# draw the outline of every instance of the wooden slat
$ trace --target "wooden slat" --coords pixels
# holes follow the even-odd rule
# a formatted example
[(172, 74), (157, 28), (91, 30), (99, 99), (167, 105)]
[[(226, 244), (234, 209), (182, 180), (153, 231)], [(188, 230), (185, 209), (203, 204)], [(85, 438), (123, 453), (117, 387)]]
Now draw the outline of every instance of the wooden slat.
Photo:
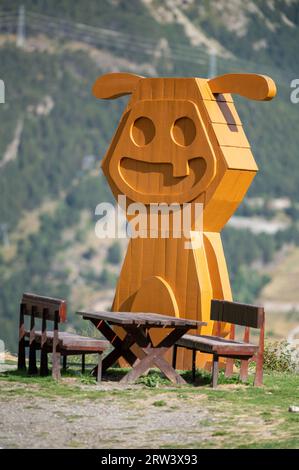
[(105, 351), (110, 345), (105, 345), (103, 344), (99, 346), (100, 345), (92, 345), (77, 343), (73, 343), (75, 344), (64, 344), (62, 347), (62, 352), (65, 351), (73, 353), (73, 355), (80, 353), (97, 353)]
[[(94, 349), (95, 351), (107, 349), (110, 345), (108, 341), (96, 339), (65, 332), (58, 332), (58, 338), (61, 347), (65, 347), (69, 349)], [(53, 341), (54, 333), (53, 331), (47, 331), (45, 336), (45, 340), (48, 345)], [(41, 344), (43, 334), (41, 331), (36, 331), (34, 339)], [(31, 332), (26, 331), (24, 336), (29, 336)]]
[(96, 320), (101, 321), (101, 320), (109, 322), (109, 323), (122, 325), (123, 324), (133, 324), (133, 319), (129, 320), (125, 315), (121, 316), (117, 314), (111, 314), (107, 312), (77, 312), (78, 314), (83, 316), (83, 319), (92, 319)]
[(182, 327), (187, 326), (191, 328), (197, 328), (200, 326), (206, 325), (206, 323), (188, 319), (180, 319), (175, 317), (153, 313), (145, 313), (137, 312), (139, 313), (127, 312), (89, 312), (79, 311), (78, 314), (82, 315), (84, 319), (91, 319), (104, 320), (109, 322), (113, 324), (126, 325), (142, 325), (152, 327), (173, 327), (178, 326)]
[(211, 302), (211, 320), (218, 321), (227, 322), (233, 324), (242, 326), (246, 326), (256, 328), (260, 328), (263, 323), (264, 319), (264, 311), (263, 307), (253, 305), (243, 304), (240, 303), (213, 299)]
[(186, 334), (176, 342), (176, 345), (182, 347), (199, 350), (203, 352), (217, 352), (218, 355), (224, 354), (235, 353), (239, 353), (242, 355), (252, 355), (256, 352), (258, 348), (256, 345), (249, 343), (244, 343), (236, 341), (228, 340), (221, 338), (217, 338), (212, 336), (196, 335), (188, 335)]
[(106, 341), (93, 341), (73, 340), (73, 341), (69, 339), (68, 341), (63, 340), (62, 345), (67, 348), (70, 349), (82, 349), (86, 348), (91, 349), (91, 348), (95, 350), (95, 351), (107, 349), (110, 345), (110, 343)]
[(25, 305), (24, 314), (31, 315), (32, 307), (34, 307), (34, 316), (38, 318), (43, 318), (43, 312), (46, 308), (46, 315), (45, 319), (53, 321), (55, 320), (55, 312), (58, 311), (59, 315), (59, 322), (66, 322), (67, 308), (67, 304), (65, 300), (56, 298), (41, 296), (36, 294), (30, 293), (24, 293), (22, 297), (21, 303)]

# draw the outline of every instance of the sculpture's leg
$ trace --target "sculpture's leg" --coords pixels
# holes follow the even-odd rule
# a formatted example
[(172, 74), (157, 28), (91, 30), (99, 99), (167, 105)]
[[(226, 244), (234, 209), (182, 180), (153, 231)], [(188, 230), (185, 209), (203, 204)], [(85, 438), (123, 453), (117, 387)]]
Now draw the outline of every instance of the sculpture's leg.
[[(179, 312), (177, 303), (173, 291), (167, 282), (159, 276), (152, 276), (144, 281), (137, 293), (132, 304), (131, 311), (156, 313), (179, 317)], [(151, 342), (155, 345), (161, 342), (169, 333), (169, 329), (159, 329), (151, 331)], [(172, 351), (170, 351), (163, 357), (171, 363), (172, 359)]]
[[(176, 258), (181, 252), (179, 244), (180, 242), (176, 239), (137, 238), (130, 240), (118, 283), (112, 309), (114, 311), (121, 311), (150, 312), (164, 314), (172, 316), (179, 316), (179, 310), (177, 302), (177, 294), (174, 290), (178, 284), (183, 292), (184, 299), (186, 296), (186, 290), (181, 279), (177, 280), (177, 270), (182, 277), (186, 277), (182, 271), (180, 262), (176, 263)], [(157, 343), (164, 337), (163, 333), (158, 331), (152, 334), (152, 340)], [(131, 348), (139, 358), (140, 356), (139, 348), (136, 346)], [(117, 334), (122, 337), (124, 333), (121, 328), (117, 328)], [(120, 360), (121, 365), (124, 365), (124, 361)]]
[[(197, 282), (198, 297), (197, 302), (197, 320), (207, 322), (207, 326), (200, 328), (197, 333), (211, 336), (213, 324), (210, 320), (210, 310), (211, 300), (213, 297), (213, 292), (209, 268), (208, 260), (204, 243), (201, 243), (200, 246), (197, 246), (191, 251), (194, 258), (196, 272), (194, 276)], [(196, 367), (201, 368), (206, 367), (207, 362), (211, 364), (211, 357), (210, 355), (199, 353), (196, 358)], [(190, 275), (188, 290), (192, 290), (191, 285), (192, 279)]]
[[(213, 290), (212, 298), (231, 301), (232, 299), (232, 295), (229, 278), (226, 262), (225, 258), (220, 234), (215, 232), (204, 232), (204, 244), (206, 249), (206, 253), (208, 261), (210, 277)], [(212, 322), (212, 335), (226, 337), (230, 334), (230, 325), (224, 323)], [(223, 358), (218, 366), (224, 367)], [(227, 359), (227, 362), (232, 361), (232, 359)]]
[[(210, 321), (210, 304), (213, 294), (210, 278), (209, 267), (204, 245), (191, 247), (189, 250), (185, 246), (185, 239), (175, 239), (132, 239), (129, 244), (127, 253), (118, 283), (112, 310), (117, 311), (136, 311), (153, 312), (210, 322), (208, 326), (189, 333), (212, 334), (212, 325)], [(179, 348), (177, 358), (177, 369), (192, 369), (192, 353), (184, 348)], [(197, 354), (197, 366), (204, 365), (203, 354)], [(157, 332), (157, 337), (153, 336), (153, 342), (160, 339)], [(118, 328), (117, 333), (120, 337), (123, 332)], [(138, 349), (133, 352), (138, 356)], [(171, 357), (167, 358), (171, 363)], [(123, 360), (120, 365), (124, 365)]]

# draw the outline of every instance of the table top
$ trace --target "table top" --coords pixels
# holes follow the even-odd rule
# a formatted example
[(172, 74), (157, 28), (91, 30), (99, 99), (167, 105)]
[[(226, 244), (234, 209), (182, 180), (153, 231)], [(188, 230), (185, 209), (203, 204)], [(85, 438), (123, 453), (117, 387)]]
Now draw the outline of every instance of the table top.
[(171, 316), (154, 313), (116, 312), (98, 311), (94, 312), (88, 311), (79, 311), (78, 314), (83, 316), (84, 319), (103, 320), (116, 325), (138, 325), (148, 327), (182, 327), (197, 328), (201, 326), (207, 326), (206, 322), (199, 321), (188, 319), (179, 318)]

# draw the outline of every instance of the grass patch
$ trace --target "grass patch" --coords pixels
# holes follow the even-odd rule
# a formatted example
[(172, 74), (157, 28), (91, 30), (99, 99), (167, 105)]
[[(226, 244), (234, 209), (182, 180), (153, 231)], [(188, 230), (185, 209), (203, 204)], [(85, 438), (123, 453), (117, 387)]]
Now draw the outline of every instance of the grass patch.
[(162, 407), (167, 405), (167, 402), (164, 400), (158, 400), (152, 403), (152, 405), (156, 407)]
[(170, 383), (168, 379), (163, 376), (160, 372), (154, 370), (150, 370), (148, 374), (145, 376), (141, 376), (137, 383), (145, 385), (146, 387), (153, 388), (157, 388), (162, 385), (167, 385)]

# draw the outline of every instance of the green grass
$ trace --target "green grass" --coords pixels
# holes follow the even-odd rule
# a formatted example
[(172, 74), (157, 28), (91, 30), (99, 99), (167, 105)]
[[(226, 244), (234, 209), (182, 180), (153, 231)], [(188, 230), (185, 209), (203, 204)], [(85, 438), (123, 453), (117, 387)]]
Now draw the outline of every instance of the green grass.
[(167, 405), (167, 402), (164, 400), (158, 400), (154, 402), (153, 401), (152, 405), (158, 407), (162, 407)]

